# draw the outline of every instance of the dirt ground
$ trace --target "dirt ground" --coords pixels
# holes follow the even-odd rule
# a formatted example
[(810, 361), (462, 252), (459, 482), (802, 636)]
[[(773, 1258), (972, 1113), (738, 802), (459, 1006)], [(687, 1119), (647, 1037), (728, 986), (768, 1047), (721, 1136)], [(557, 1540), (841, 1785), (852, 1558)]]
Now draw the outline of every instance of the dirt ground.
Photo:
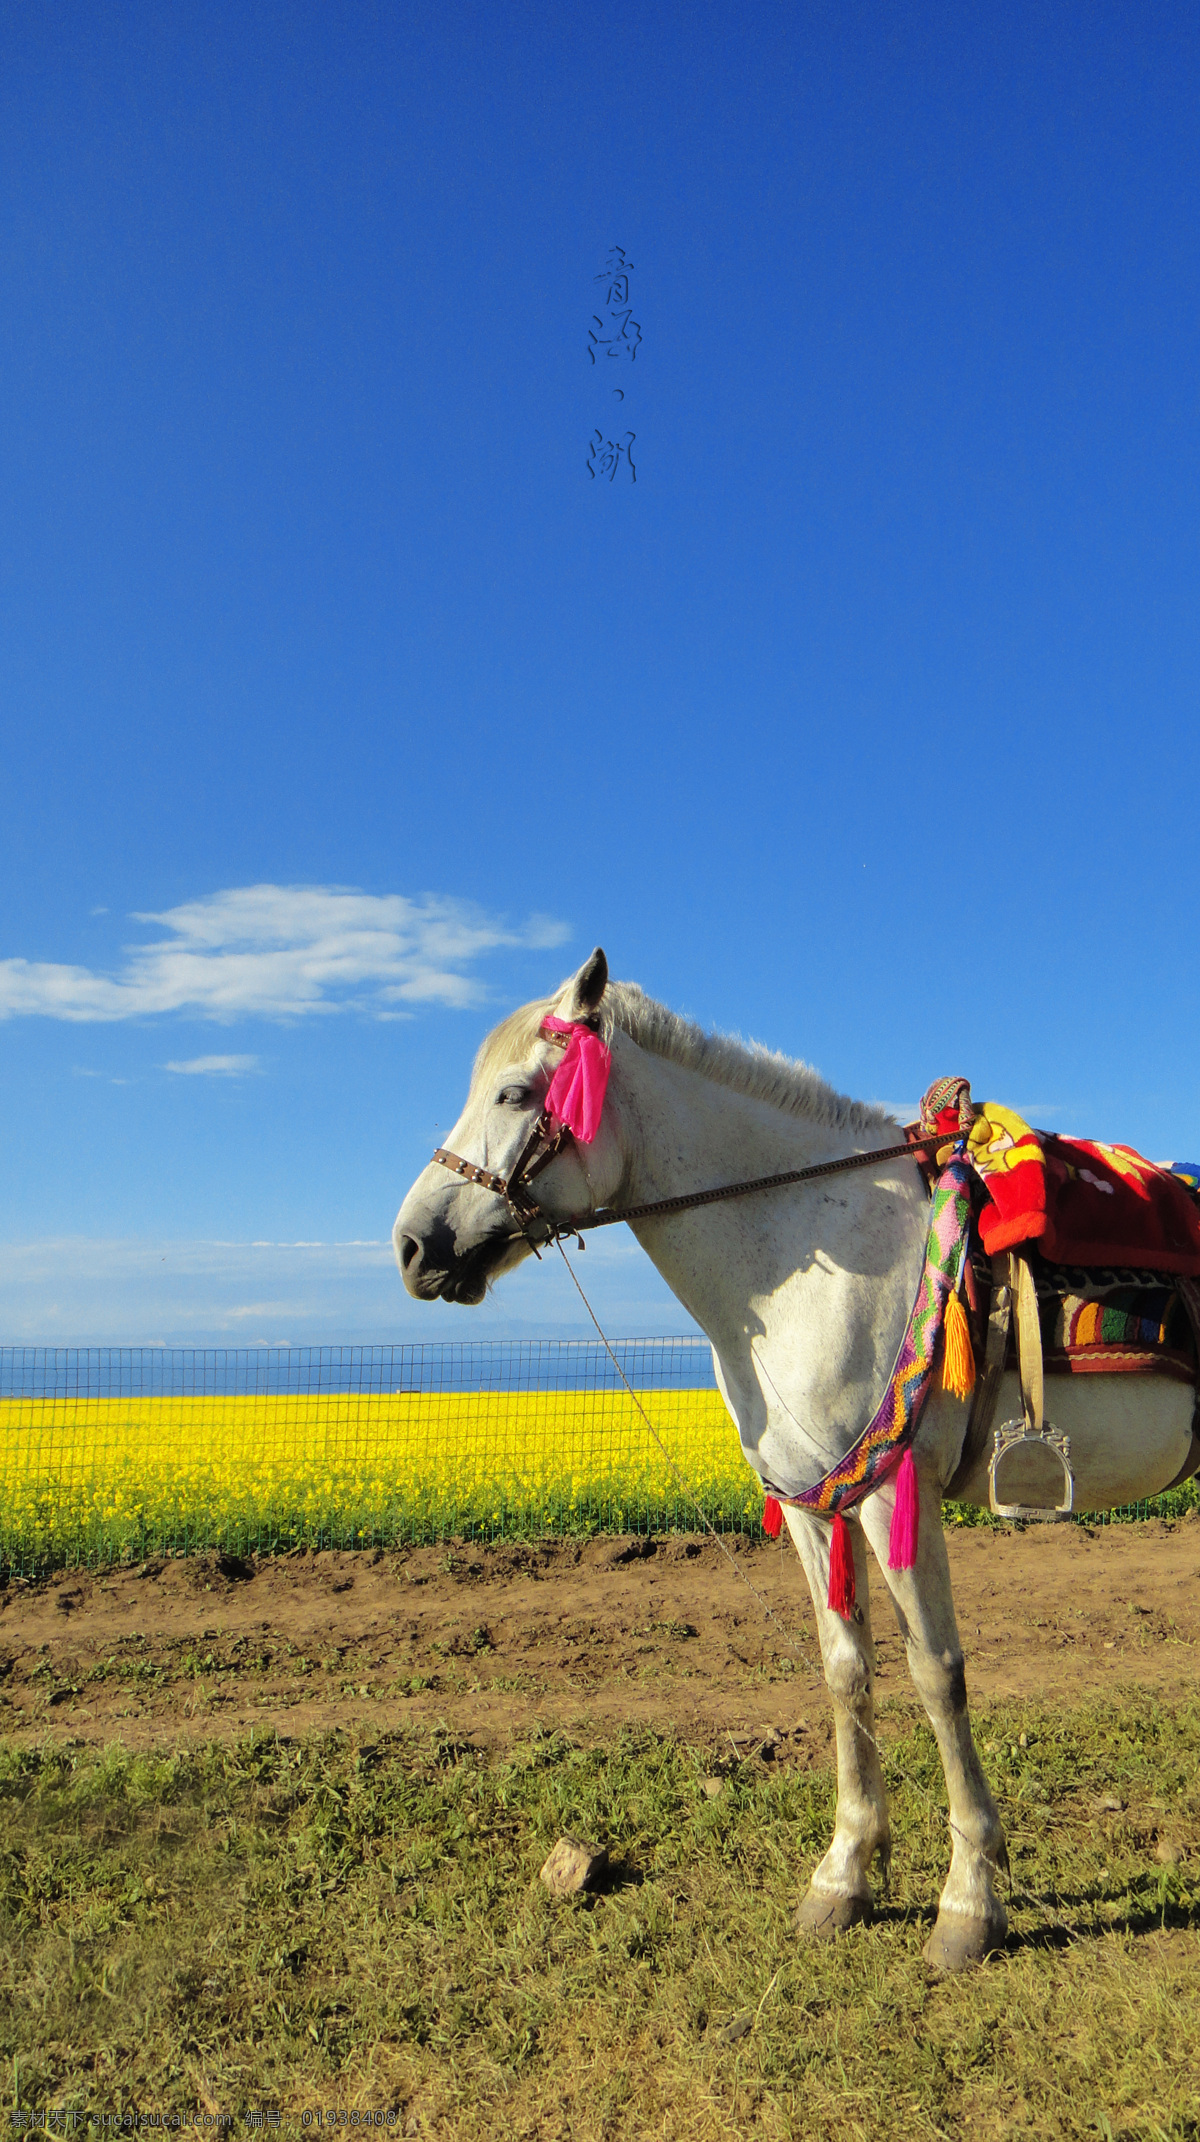
[[(159, 1748), (268, 1726), (294, 1738), (315, 1730), (443, 1726), (480, 1748), (500, 1749), (540, 1725), (594, 1740), (625, 1725), (674, 1731), (690, 1741), (764, 1742), (780, 1759), (825, 1742), (829, 1721), (806, 1586), (785, 1534), (782, 1545), (681, 1537), (344, 1554), (307, 1552), (245, 1560), (206, 1554), (107, 1573), (63, 1572), (43, 1582), (11, 1580), (0, 1590), (0, 1733), (12, 1739)], [(951, 1534), (949, 1546), (971, 1696), (1064, 1704), (1127, 1687), (1178, 1697), (1195, 1691), (1200, 1640), (1200, 1520)], [(882, 1582), (872, 1575), (881, 1705), (908, 1714), (915, 1700)]]

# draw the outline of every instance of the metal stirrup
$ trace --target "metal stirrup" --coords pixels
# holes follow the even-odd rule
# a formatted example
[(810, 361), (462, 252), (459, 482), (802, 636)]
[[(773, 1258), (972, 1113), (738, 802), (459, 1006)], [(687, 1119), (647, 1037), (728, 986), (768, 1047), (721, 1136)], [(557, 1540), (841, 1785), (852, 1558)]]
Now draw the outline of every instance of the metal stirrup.
[[(1044, 1371), (1039, 1310), (1033, 1271), (1028, 1258), (1015, 1251), (1010, 1252), (1010, 1289), (1015, 1298), (1018, 1360), (1024, 1416), (996, 1427), (989, 1469), (989, 1500), (992, 1513), (1007, 1519), (1052, 1521), (1072, 1514), (1075, 1482), (1070, 1459), (1070, 1438), (1044, 1421)], [(1029, 1505), (1001, 1500), (997, 1487), (998, 1467), (1013, 1452), (1029, 1444), (1051, 1452), (1062, 1465), (1064, 1476), (1064, 1498), (1055, 1505)]]

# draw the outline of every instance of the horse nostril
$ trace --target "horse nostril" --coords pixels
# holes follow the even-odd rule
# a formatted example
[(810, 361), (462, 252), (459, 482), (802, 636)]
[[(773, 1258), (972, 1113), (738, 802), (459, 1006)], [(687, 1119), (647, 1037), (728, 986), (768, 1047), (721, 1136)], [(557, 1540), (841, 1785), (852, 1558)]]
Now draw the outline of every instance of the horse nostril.
[(421, 1253), (421, 1245), (417, 1238), (406, 1233), (401, 1235), (399, 1243), (399, 1254), (402, 1273), (407, 1274), (419, 1261)]

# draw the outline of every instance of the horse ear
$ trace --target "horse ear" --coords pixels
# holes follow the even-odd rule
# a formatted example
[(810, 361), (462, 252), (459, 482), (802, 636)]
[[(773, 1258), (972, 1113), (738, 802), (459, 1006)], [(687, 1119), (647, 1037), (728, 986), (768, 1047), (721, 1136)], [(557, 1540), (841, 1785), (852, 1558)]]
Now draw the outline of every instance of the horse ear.
[(608, 980), (608, 967), (605, 952), (598, 946), (567, 985), (563, 1007), (563, 1017), (580, 1020), (596, 1010), (602, 999)]

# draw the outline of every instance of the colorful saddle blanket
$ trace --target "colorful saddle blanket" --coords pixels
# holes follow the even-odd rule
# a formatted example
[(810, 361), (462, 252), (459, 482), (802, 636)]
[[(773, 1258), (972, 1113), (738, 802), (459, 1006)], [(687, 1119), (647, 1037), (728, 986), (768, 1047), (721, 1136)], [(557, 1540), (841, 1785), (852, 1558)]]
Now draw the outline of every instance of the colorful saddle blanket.
[[(1192, 1385), (1200, 1374), (1197, 1340), (1200, 1329), (1200, 1284), (1183, 1275), (1164, 1281), (1160, 1274), (1132, 1269), (1068, 1268), (1047, 1264), (1035, 1251), (1030, 1260), (1036, 1287), (1045, 1373), (1052, 1374), (1158, 1373)], [(973, 1290), (978, 1306), (970, 1317), (973, 1344), (981, 1357), (985, 1339), (985, 1308), (991, 1289), (991, 1262), (976, 1251)], [(1008, 1366), (1017, 1366), (1015, 1332), (1009, 1332)]]
[(997, 1103), (972, 1104), (966, 1080), (939, 1081), (922, 1102), (922, 1130), (945, 1129), (950, 1137), (966, 1134), (966, 1154), (982, 1189), (977, 1231), (988, 1254), (1028, 1244), (1053, 1264), (1079, 1266), (1134, 1266), (1159, 1272), (1200, 1276), (1200, 1171), (1191, 1163), (1156, 1165), (1127, 1146), (1071, 1139), (1033, 1129), (1013, 1111)]

